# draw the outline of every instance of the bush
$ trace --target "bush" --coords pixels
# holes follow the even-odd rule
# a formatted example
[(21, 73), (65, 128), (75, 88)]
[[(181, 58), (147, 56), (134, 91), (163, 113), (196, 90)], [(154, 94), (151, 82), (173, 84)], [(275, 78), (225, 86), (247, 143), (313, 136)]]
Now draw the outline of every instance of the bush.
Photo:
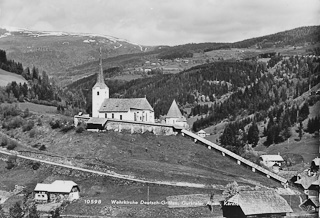
[(49, 122), (49, 126), (50, 125), (52, 129), (60, 128), (61, 126), (61, 122), (58, 120), (52, 120)]
[(15, 141), (11, 140), (10, 141), (10, 142), (7, 147), (8, 150), (13, 150), (17, 147), (17, 143)]
[(28, 108), (27, 108), (23, 111), (22, 116), (24, 118), (28, 118), (26, 117), (30, 116), (30, 113)]
[(11, 155), (10, 157), (9, 155), (7, 162), (6, 161), (7, 165), (6, 168), (9, 169), (11, 169), (15, 166), (17, 157), (16, 155)]
[(81, 133), (86, 130), (85, 124), (81, 124), (77, 126), (76, 129), (76, 133)]
[(36, 133), (36, 130), (34, 129), (32, 129), (29, 133), (29, 137), (31, 138), (35, 138), (34, 137)]
[(40, 151), (46, 150), (46, 146), (45, 145), (41, 145), (39, 148), (39, 150), (42, 150)]
[(61, 126), (61, 131), (65, 133), (69, 131), (74, 128), (74, 125), (69, 123), (65, 123), (67, 124), (63, 124), (62, 128)]
[(37, 123), (38, 126), (42, 126), (42, 122), (41, 118), (38, 118)]
[(42, 165), (38, 162), (32, 162), (31, 165), (33, 170), (38, 170), (40, 167)]
[(8, 142), (8, 141), (7, 137), (2, 137), (1, 140), (0, 146), (3, 147), (7, 146)]
[(8, 123), (7, 130), (18, 128), (22, 126), (24, 122), (23, 118), (22, 118), (19, 116), (18, 116), (14, 118)]
[(34, 126), (34, 122), (33, 121), (29, 121), (22, 126), (22, 130), (23, 132), (28, 131), (30, 131)]

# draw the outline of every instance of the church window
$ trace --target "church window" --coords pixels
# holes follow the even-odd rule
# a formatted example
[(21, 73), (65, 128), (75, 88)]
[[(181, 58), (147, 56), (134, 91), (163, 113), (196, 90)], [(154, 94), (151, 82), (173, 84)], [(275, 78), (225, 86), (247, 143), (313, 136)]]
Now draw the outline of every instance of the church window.
[(114, 113), (112, 113), (112, 119), (114, 119)]
[(97, 95), (99, 95), (99, 91), (97, 91)]
[(122, 115), (120, 115), (120, 120), (122, 120)]

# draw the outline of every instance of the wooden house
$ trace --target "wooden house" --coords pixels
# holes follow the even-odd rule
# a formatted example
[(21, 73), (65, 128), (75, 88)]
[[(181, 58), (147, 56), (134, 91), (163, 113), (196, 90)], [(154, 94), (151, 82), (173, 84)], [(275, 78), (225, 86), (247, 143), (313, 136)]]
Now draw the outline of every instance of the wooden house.
[(80, 195), (79, 196), (80, 191), (79, 186), (75, 183), (73, 181), (63, 180), (57, 180), (50, 184), (38, 183), (35, 188), (34, 191), (34, 198), (36, 202), (45, 203), (54, 201), (58, 201), (67, 200), (72, 201), (78, 199), (79, 199)]
[(229, 218), (239, 218), (268, 217), (272, 217), (277, 218), (286, 216), (288, 212), (289, 213), (293, 212), (286, 200), (274, 191), (266, 190), (268, 191), (243, 191), (239, 193), (224, 201), (222, 207), (223, 212), (223, 216)]
[(280, 169), (282, 164), (284, 163), (284, 159), (279, 155), (261, 155), (259, 159), (261, 165), (262, 165), (273, 170), (275, 172), (279, 172)]

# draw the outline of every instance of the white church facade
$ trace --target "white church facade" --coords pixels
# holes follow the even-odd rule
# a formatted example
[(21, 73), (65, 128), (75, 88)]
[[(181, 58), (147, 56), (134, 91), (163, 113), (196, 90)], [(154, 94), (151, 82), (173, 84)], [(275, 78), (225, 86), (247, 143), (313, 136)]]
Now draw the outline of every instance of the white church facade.
[(97, 80), (96, 84), (92, 87), (92, 117), (97, 118), (106, 118), (110, 119), (131, 121), (155, 123), (154, 115), (154, 111), (152, 107), (146, 98), (135, 98), (129, 99), (113, 98), (109, 98), (109, 87), (105, 84), (104, 79), (102, 67), (102, 58), (100, 58), (100, 72), (98, 73)]

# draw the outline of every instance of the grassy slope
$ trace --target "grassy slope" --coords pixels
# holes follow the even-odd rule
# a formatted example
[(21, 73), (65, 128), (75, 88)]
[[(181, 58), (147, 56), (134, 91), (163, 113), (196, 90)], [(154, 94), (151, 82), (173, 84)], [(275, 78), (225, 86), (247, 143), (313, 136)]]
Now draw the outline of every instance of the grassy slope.
[[(170, 181), (193, 182), (207, 184), (219, 184), (224, 185), (235, 180), (240, 183), (250, 185), (262, 184), (268, 186), (275, 186), (279, 184), (271, 180), (266, 180), (264, 176), (253, 172), (243, 166), (238, 166), (234, 160), (224, 157), (219, 153), (208, 149), (200, 144), (196, 144), (190, 139), (180, 136), (156, 136), (152, 134), (135, 134), (111, 132), (99, 133), (86, 132), (79, 134), (73, 130), (66, 134), (50, 128), (47, 122), (54, 116), (60, 115), (42, 115), (43, 126), (36, 126), (37, 133), (35, 138), (30, 138), (28, 132), (24, 132), (20, 129), (10, 130), (8, 134), (13, 135), (21, 141), (25, 143), (30, 147), (37, 143), (45, 144), (48, 152), (64, 156), (78, 157), (74, 160), (80, 161), (80, 157), (82, 163), (91, 163), (98, 164), (102, 167), (108, 168), (122, 174), (134, 175), (141, 178), (154, 179)], [(38, 120), (37, 116), (31, 119)]]
[(20, 75), (19, 75), (5, 71), (1, 69), (0, 70), (0, 86), (5, 86), (9, 83), (13, 81), (16, 81), (19, 85), (19, 83), (23, 83), (22, 84), (26, 82), (27, 84), (27, 81)]

